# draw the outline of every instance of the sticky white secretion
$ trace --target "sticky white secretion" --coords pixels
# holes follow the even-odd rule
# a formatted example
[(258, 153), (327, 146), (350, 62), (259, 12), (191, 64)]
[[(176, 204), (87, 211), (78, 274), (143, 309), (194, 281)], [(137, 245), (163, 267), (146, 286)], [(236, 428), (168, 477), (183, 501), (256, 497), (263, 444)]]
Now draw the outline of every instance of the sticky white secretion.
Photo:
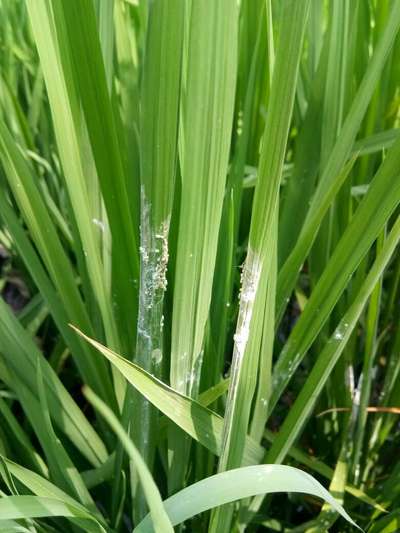
[(97, 226), (103, 233), (105, 230), (105, 223), (103, 221), (96, 218), (93, 218), (92, 221), (95, 226)]

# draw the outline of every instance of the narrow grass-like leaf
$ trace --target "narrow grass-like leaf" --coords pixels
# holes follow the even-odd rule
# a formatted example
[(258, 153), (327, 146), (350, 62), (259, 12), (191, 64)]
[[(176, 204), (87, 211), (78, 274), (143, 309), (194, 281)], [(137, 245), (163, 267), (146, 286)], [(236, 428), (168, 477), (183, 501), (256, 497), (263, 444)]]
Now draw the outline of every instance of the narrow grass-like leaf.
[[(141, 201), (140, 239), (141, 243), (138, 329), (135, 361), (142, 367), (157, 376), (161, 375), (164, 351), (163, 333), (164, 315), (164, 295), (167, 284), (166, 276), (169, 256), (168, 243), (170, 222), (173, 204), (178, 153), (178, 142), (179, 109), (185, 4), (179, 0), (166, 2), (154, 2), (149, 7), (145, 55), (146, 59), (141, 90), (140, 127)], [(135, 395), (134, 410), (137, 421), (132, 428), (134, 440), (142, 457), (150, 467), (153, 460), (155, 442), (154, 411), (149, 402), (139, 394)], [(143, 494), (133, 492), (136, 522), (143, 518), (145, 512), (143, 508)]]
[(291, 410), (281, 429), (280, 433), (267, 455), (268, 459), (277, 462), (283, 460), (290, 446), (294, 441), (314, 405), (319, 393), (335, 364), (339, 358), (357, 322), (364, 307), (383, 271), (390, 259), (400, 239), (400, 219), (398, 219), (390, 233), (381, 251), (378, 255), (353, 303), (343, 317), (329, 341), (320, 355), (309, 376), (306, 383)]
[[(100, 310), (107, 339), (111, 346), (120, 347), (120, 341), (113, 309), (109, 304), (111, 298), (109, 285), (104, 272), (96, 236), (96, 228), (92, 220), (88, 191), (85, 179), (85, 167), (84, 148), (86, 144), (81, 108), (81, 104), (85, 107), (87, 100), (80, 102), (74, 82), (74, 73), (68, 39), (65, 30), (65, 23), (61, 11), (65, 8), (68, 13), (78, 6), (74, 1), (65, 5), (45, 0), (37, 2), (27, 1), (28, 11), (40, 57), (50, 103), (58, 148), (65, 176), (65, 180), (83, 247), (86, 266), (92, 288)], [(117, 183), (118, 191), (111, 190), (107, 196), (112, 201), (120, 200), (122, 206), (126, 205), (126, 191), (121, 185), (121, 166), (109, 168), (107, 163), (113, 159), (104, 156), (110, 152), (103, 136), (106, 130), (112, 136), (114, 131), (114, 125), (106, 122), (94, 127), (100, 147), (96, 144), (93, 156), (99, 153), (103, 163), (96, 167), (100, 177), (104, 172), (117, 178), (114, 183), (107, 179), (108, 184)], [(87, 95), (95, 106), (101, 104), (101, 100), (103, 85), (100, 71), (99, 88), (90, 86), (90, 80), (86, 80), (88, 88)], [(93, 11), (85, 20), (90, 26), (83, 33), (77, 32), (75, 37), (82, 36), (76, 43), (80, 44), (84, 35), (91, 41), (95, 16)], [(119, 258), (117, 265), (132, 268), (133, 262), (131, 251), (134, 237), (123, 251), (129, 254), (130, 260), (126, 261)], [(110, 118), (110, 107), (106, 105), (104, 109), (99, 109), (95, 116), (99, 120)], [(121, 405), (124, 397), (123, 382), (115, 383), (117, 397)], [(131, 235), (133, 225), (129, 219), (126, 224), (124, 235)], [(134, 300), (133, 284), (126, 284), (125, 295), (130, 292)], [(118, 149), (113, 136), (110, 147), (112, 155)], [(91, 64), (95, 70), (99, 64), (99, 59), (95, 54)], [(82, 8), (93, 10), (93, 4), (84, 0)], [(114, 209), (118, 212), (118, 217), (127, 211), (123, 207)], [(90, 135), (92, 131), (91, 122), (85, 121)], [(84, 21), (80, 16), (71, 27), (75, 29), (79, 21)], [(125, 274), (124, 279), (132, 280), (134, 276)], [(87, 75), (90, 79), (92, 68), (87, 68)], [(100, 56), (100, 46), (97, 42)], [(89, 91), (94, 88), (94, 94)], [(127, 316), (133, 316), (130, 311)], [(83, 55), (80, 60), (87, 56)]]
[(101, 532), (105, 533), (106, 530), (97, 522), (93, 518), (89, 513), (85, 512), (84, 508), (78, 507), (71, 503), (66, 503), (54, 498), (48, 498), (36, 496), (8, 496), (0, 498), (0, 515), (2, 520), (30, 518), (57, 517), (66, 517), (83, 519), (87, 519), (86, 531), (91, 532)]
[(0, 531), (4, 531), (10, 533), (32, 533), (32, 528), (28, 529), (17, 522), (12, 520), (0, 520)]
[[(398, 219), (390, 233), (382, 249), (370, 270), (356, 298), (342, 319), (317, 360), (306, 382), (284, 422), (278, 435), (273, 443), (264, 460), (276, 463), (283, 461), (290, 448), (298, 436), (311, 412), (319, 395), (331, 372), (342, 353), (347, 343), (364, 307), (383, 271), (390, 259), (400, 240), (400, 219)], [(261, 502), (259, 498), (252, 505), (253, 510), (257, 509)]]
[[(238, 7), (234, 0), (193, 0), (186, 11), (185, 18), (187, 30), (185, 52), (181, 127), (179, 135), (181, 172), (182, 177), (179, 216), (179, 228), (174, 286), (171, 343), (170, 380), (173, 388), (185, 394), (196, 397), (199, 390), (203, 353), (206, 321), (209, 311), (218, 240), (218, 231), (221, 217), (228, 165), (231, 131), (233, 120), (237, 55)], [(177, 490), (184, 481), (189, 444), (181, 433), (172, 431), (170, 438), (170, 467), (169, 484), (171, 492)]]
[[(270, 253), (275, 235), (272, 230), (277, 220), (276, 215), (279, 186), (281, 179), (285, 151), (295, 92), (295, 85), (309, 4), (308, 0), (296, 2), (286, 1), (283, 7), (283, 19), (276, 57), (277, 65), (274, 72), (271, 90), (271, 112), (268, 116), (263, 140), (259, 171), (260, 177), (256, 186), (249, 237), (249, 248), (243, 269), (238, 321), (235, 333), (231, 377), (224, 423), (222, 451), (218, 468), (221, 471), (240, 465), (248, 429), (251, 402), (255, 389), (255, 380), (250, 380), (257, 365), (258, 351), (253, 343), (259, 343), (261, 339), (261, 329), (257, 324), (264, 315), (265, 281), (270, 275), (272, 268)], [(228, 531), (230, 527), (230, 511), (219, 508), (212, 516), (211, 531)], [(285, 55), (286, 61), (279, 60)]]
[[(396, 461), (400, 391), (400, 261), (394, 250), (400, 229), (400, 114), (400, 6), (395, 0), (243, 0), (14, 0), (0, 5), (0, 454), (25, 465), (25, 469), (0, 457), (0, 499), (33, 496), (69, 503), (83, 515), (0, 519), (0, 529), (47, 533), (103, 530), (113, 533), (137, 527), (150, 509), (159, 531), (173, 529), (163, 504), (172, 501), (178, 529), (215, 533), (267, 529), (302, 533), (341, 527), (339, 514), (325, 502), (320, 512), (313, 494), (305, 498), (299, 513), (300, 496), (259, 492), (251, 497), (252, 481), (241, 466), (287, 461), (327, 480), (333, 497), (346, 504), (364, 528), (395, 528), (397, 514), (381, 522), (381, 512), (398, 509), (400, 471)], [(151, 531), (155, 525), (148, 516), (145, 523)], [(242, 475), (250, 490), (243, 493)], [(88, 336), (77, 335), (70, 323)]]
[(40, 358), (37, 367), (37, 389), (39, 393), (39, 402), (34, 398), (30, 397), (28, 400), (32, 407), (31, 411), (35, 416), (39, 423), (41, 429), (36, 431), (37, 434), (45, 451), (53, 475), (60, 480), (59, 483), (61, 486), (65, 485), (66, 491), (70, 493), (88, 509), (94, 515), (98, 514), (101, 517), (90, 494), (81, 477), (78, 471), (56, 434), (52, 424), (46, 396)]
[[(216, 455), (220, 455), (223, 419), (196, 401), (177, 392), (146, 372), (138, 366), (126, 360), (94, 340), (89, 338), (73, 326), (71, 327), (105, 356), (143, 396), (193, 438), (197, 440)], [(248, 437), (246, 452), (243, 459), (244, 464), (259, 461), (263, 449)]]
[[(103, 443), (72, 398), (66, 390), (53, 370), (40, 353), (36, 345), (12, 314), (6, 303), (0, 298), (0, 345), (1, 355), (21, 382), (29, 389), (34, 396), (38, 396), (37, 386), (35, 378), (36, 368), (36, 362), (38, 358), (42, 358), (43, 379), (45, 384), (50, 411), (54, 421), (70, 438), (93, 465), (97, 465), (107, 458), (107, 453)], [(14, 381), (13, 386), (18, 394), (18, 381)]]
[(190, 28), (185, 86), (185, 96), (183, 112), (181, 167), (182, 185), (180, 214), (181, 226), (179, 232), (177, 264), (174, 289), (174, 311), (171, 352), (171, 385), (181, 392), (197, 391), (198, 385), (205, 326), (210, 301), (219, 225), (228, 163), (229, 135), (232, 124), (236, 53), (237, 7), (233, 0), (224, 0), (219, 2), (194, 0), (186, 16)]
[[(349, 522), (356, 527), (355, 523), (339, 504), (335, 500), (312, 476), (300, 470), (289, 466), (271, 465), (256, 465), (230, 470), (214, 475), (184, 489), (165, 501), (164, 505), (173, 525), (179, 524), (191, 517), (212, 508), (260, 493), (289, 492), (296, 492), (314, 495), (327, 501)], [(153, 531), (149, 518), (147, 518), (135, 528), (134, 533), (149, 533)]]
[[(103, 198), (107, 211), (107, 218), (112, 237), (112, 297), (114, 302), (119, 324), (123, 325), (125, 331), (133, 331), (128, 336), (129, 344), (123, 339), (119, 339), (127, 353), (133, 353), (134, 328), (130, 327), (132, 319), (136, 316), (136, 286), (132, 281), (138, 278), (138, 241), (137, 228), (134, 223), (136, 216), (134, 210), (138, 204), (138, 198), (130, 198), (127, 193), (132, 190), (128, 183), (129, 179), (123, 157), (123, 147), (119, 140), (112, 102), (107, 85), (109, 77), (110, 64), (104, 65), (96, 23), (92, 0), (85, 0), (79, 3), (73, 2), (67, 3), (51, 2), (55, 26), (60, 34), (58, 40), (61, 58), (67, 83), (69, 82), (68, 76), (73, 77), (76, 90), (81, 102)], [(72, 63), (70, 71), (66, 61), (69, 53)], [(64, 31), (64, 24), (70, 31)], [(108, 179), (111, 174), (114, 180)]]
[(151, 514), (151, 517), (154, 529), (157, 533), (173, 533), (173, 528), (163, 506), (161, 496), (155, 483), (145, 463), (138, 450), (122, 427), (113, 413), (102, 400), (98, 397), (90, 389), (86, 388), (83, 391), (85, 396), (97, 411), (98, 410), (105, 419), (121, 441), (126, 451), (129, 455), (139, 476)]
[[(6, 458), (1, 458), (10, 474), (16, 480), (32, 493), (37, 496), (45, 498), (54, 498), (67, 505), (71, 505), (75, 508), (79, 509), (82, 515), (90, 515), (86, 508), (63, 491), (58, 487), (45, 478), (18, 464), (13, 462)], [(79, 518), (72, 518), (71, 521), (84, 529), (88, 526), (86, 521), (82, 523)], [(91, 520), (96, 520), (92, 515)], [(99, 530), (99, 528), (95, 528), (95, 532)]]
[[(274, 368), (274, 388), (271, 399), (270, 409), (272, 410), (285, 387), (326, 320), (330, 312), (347, 284), (349, 279), (376, 238), (393, 211), (400, 202), (400, 187), (399, 172), (400, 142), (399, 139), (391, 149), (376, 175), (367, 193), (338, 244), (325, 270), (313, 292), (302, 315), (293, 330)], [(373, 212), (375, 216), (372, 221), (369, 215)]]
[[(334, 470), (323, 462), (314, 457), (312, 457), (295, 446), (291, 446), (288, 452), (288, 455), (300, 464), (307, 467), (313, 472), (322, 476), (328, 480), (331, 480), (334, 474)], [(385, 512), (385, 509), (376, 501), (370, 497), (363, 491), (351, 485), (346, 485), (345, 488), (346, 492), (351, 495), (374, 508), (380, 512)], [(277, 436), (267, 429), (264, 434), (265, 439), (272, 444)]]
[[(5, 126), (0, 125), (0, 138), (1, 156), (7, 178), (37, 247), (70, 319), (74, 318), (80, 325), (88, 327), (91, 332), (91, 326), (74, 278), (74, 273), (63, 249), (59, 238), (41, 197), (31, 170)], [(111, 397), (110, 384), (108, 380), (106, 367), (101, 363), (96, 365), (83, 345), (80, 349), (75, 343), (73, 352), (77, 363), (84, 377), (104, 398)], [(15, 238), (19, 248), (29, 253), (25, 244), (20, 242), (27, 239), (18, 234), (15, 216), (6, 204), (4, 191), (1, 191), (2, 201), (2, 216), (6, 218), (12, 232), (16, 232)], [(34, 269), (34, 264), (29, 264), (30, 268)]]
[[(377, 351), (378, 345), (377, 339), (379, 314), (381, 308), (380, 303), (383, 279), (381, 277), (377, 283), (371, 296), (368, 308), (365, 348), (365, 352), (363, 364), (362, 373), (359, 379), (359, 387), (360, 393), (359, 404), (357, 407), (357, 428), (354, 439), (354, 446), (353, 467), (355, 480), (357, 481), (360, 475), (360, 459), (364, 438), (367, 413), (367, 408), (369, 404), (372, 382), (373, 362)], [(382, 248), (386, 231), (384, 230), (377, 240), (377, 255)]]
[[(317, 209), (327, 190), (339, 174), (349, 155), (358, 130), (378, 79), (392, 46), (400, 25), (400, 5), (394, 2), (388, 24), (378, 44), (362, 82), (344, 123), (343, 127), (321, 175), (318, 186), (313, 197), (313, 205), (308, 214)], [(287, 267), (282, 269), (278, 278), (277, 303), (278, 316), (281, 316), (281, 310), (285, 305), (294, 287), (295, 281), (307, 254), (299, 253), (296, 246), (290, 255), (297, 256), (295, 263), (291, 268)], [(314, 227), (314, 236), (318, 230), (318, 227)], [(312, 245), (312, 238), (308, 246)]]
[(2, 427), (5, 431), (8, 427), (11, 434), (11, 438), (13, 442), (13, 450), (17, 457), (21, 457), (39, 473), (46, 476), (48, 475), (48, 469), (42, 458), (35, 450), (31, 444), (27, 435), (18, 423), (18, 421), (8, 405), (1, 397), (0, 399), (0, 418), (2, 421)]
[[(246, 362), (246, 345), (250, 333), (252, 314), (261, 274), (268, 276), (270, 272), (270, 265), (262, 272), (263, 265), (268, 262), (267, 252), (269, 248), (281, 174), (294, 96), (294, 83), (296, 79), (305, 22), (309, 5), (307, 1), (296, 2), (286, 1), (284, 15), (285, 25), (282, 32), (277, 54), (288, 54), (290, 60), (281, 63), (279, 68), (275, 71), (271, 92), (274, 114), (270, 115), (263, 141), (263, 151), (260, 166), (260, 174), (264, 179), (259, 181), (256, 188), (249, 242), (249, 249), (242, 277), (241, 304), (235, 338), (235, 351), (233, 357), (233, 367), (228, 399), (228, 410), (225, 418), (224, 439), (224, 455), (220, 463), (220, 470), (233, 466), (240, 460), (241, 446), (234, 446), (230, 438), (243, 439), (242, 435), (234, 430), (234, 419), (241, 420), (242, 415), (247, 420), (249, 405), (240, 403), (240, 392), (242, 367)], [(240, 410), (247, 409), (247, 417), (244, 411), (237, 414), (234, 410), (240, 406)], [(290, 36), (288, 53), (287, 34)]]

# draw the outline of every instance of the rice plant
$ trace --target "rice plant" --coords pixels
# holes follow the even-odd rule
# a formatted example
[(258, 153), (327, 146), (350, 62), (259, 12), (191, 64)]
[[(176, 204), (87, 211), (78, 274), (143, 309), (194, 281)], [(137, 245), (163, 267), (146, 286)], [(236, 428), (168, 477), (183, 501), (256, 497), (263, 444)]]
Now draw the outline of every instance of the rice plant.
[(0, 0), (0, 399), (0, 531), (42, 533), (67, 532), (135, 533), (185, 531), (197, 533), (365, 531), (372, 533), (399, 531), (400, 520), (400, 327), (400, 207), (400, 2), (396, 0)]

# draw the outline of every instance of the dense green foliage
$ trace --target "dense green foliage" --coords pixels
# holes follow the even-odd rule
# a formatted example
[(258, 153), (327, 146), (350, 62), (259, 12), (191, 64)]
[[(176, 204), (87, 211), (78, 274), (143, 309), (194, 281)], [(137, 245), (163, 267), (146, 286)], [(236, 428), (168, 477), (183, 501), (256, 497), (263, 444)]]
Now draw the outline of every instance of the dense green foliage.
[(0, 0), (0, 422), (0, 531), (42, 533), (80, 531), (116, 533), (182, 530), (215, 533), (270, 531), (293, 532), (356, 531), (355, 523), (372, 533), (400, 530), (400, 303), (400, 0)]

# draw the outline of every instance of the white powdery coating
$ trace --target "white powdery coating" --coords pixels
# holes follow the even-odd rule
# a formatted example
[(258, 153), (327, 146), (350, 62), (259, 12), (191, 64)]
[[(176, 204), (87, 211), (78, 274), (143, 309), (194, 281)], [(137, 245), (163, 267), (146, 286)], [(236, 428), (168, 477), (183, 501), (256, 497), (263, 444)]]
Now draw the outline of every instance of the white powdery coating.
[(162, 222), (159, 231), (155, 234), (155, 238), (160, 241), (161, 245), (161, 253), (158, 259), (155, 269), (154, 275), (155, 289), (161, 289), (165, 291), (167, 287), (167, 280), (166, 275), (169, 257), (168, 244), (168, 238), (170, 223), (170, 218)]
[(102, 221), (96, 218), (93, 218), (92, 221), (94, 225), (96, 225), (103, 233), (105, 230), (105, 223)]
[[(151, 210), (151, 203), (147, 201), (143, 186), (141, 192), (141, 207), (142, 211), (141, 218), (141, 245), (139, 249), (142, 259), (142, 263), (146, 270), (143, 274), (142, 278), (146, 293), (150, 296), (150, 301), (154, 296), (154, 294), (160, 290), (165, 291), (167, 287), (167, 279), (166, 275), (169, 257), (168, 244), (168, 239), (170, 223), (170, 218), (169, 216), (162, 222), (158, 228), (152, 229), (150, 216)], [(154, 304), (151, 301), (150, 305)]]
[[(140, 253), (142, 261), (144, 264), (148, 263), (149, 259), (151, 244), (150, 214), (150, 203), (146, 199), (143, 185), (141, 188), (141, 206), (140, 229), (140, 238), (141, 244), (139, 248)], [(143, 273), (141, 273), (142, 277), (143, 279)]]
[(234, 338), (235, 346), (238, 352), (239, 360), (243, 357), (250, 333), (250, 324), (252, 316), (254, 302), (259, 282), (261, 271), (261, 263), (258, 257), (258, 255), (249, 248), (246, 260), (242, 270), (241, 279), (240, 306), (237, 329)]
[(240, 328), (240, 332), (235, 333), (234, 336), (234, 341), (236, 345), (242, 349), (246, 346), (248, 340), (249, 334), (250, 333), (249, 328), (245, 328), (244, 326)]
[(142, 186), (141, 195), (140, 252), (140, 281), (138, 327), (138, 340), (143, 344), (140, 349), (146, 360), (150, 359), (153, 365), (159, 365), (162, 359), (161, 340), (164, 323), (163, 310), (163, 298), (167, 283), (166, 275), (168, 263), (168, 246), (169, 218), (156, 227), (152, 227), (151, 204), (147, 200)]
[(241, 288), (239, 296), (241, 302), (249, 303), (253, 302), (255, 298), (260, 276), (261, 270), (261, 265), (257, 255), (249, 248), (246, 260), (243, 266), (241, 276)]
[(145, 247), (141, 246), (139, 247), (139, 251), (141, 255), (142, 259), (144, 263), (147, 263), (149, 259), (148, 253)]
[(151, 356), (154, 363), (154, 364), (158, 365), (161, 363), (162, 359), (162, 353), (161, 349), (157, 348), (153, 350)]

